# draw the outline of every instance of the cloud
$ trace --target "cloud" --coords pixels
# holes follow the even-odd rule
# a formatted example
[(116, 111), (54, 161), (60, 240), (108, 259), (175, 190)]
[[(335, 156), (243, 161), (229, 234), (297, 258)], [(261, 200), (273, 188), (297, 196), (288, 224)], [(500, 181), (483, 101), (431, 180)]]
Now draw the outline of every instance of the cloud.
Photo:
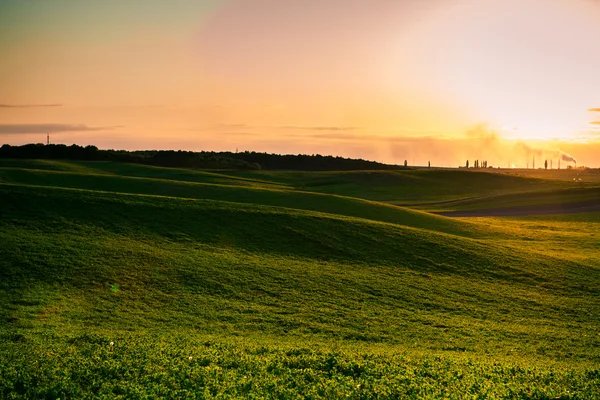
[(344, 141), (378, 143), (388, 144), (395, 143), (420, 143), (421, 141), (438, 140), (444, 140), (445, 138), (437, 135), (415, 136), (400, 136), (396, 135), (392, 136), (384, 135), (365, 135), (340, 132), (335, 132), (333, 133), (313, 133), (306, 134), (294, 133), (284, 134), (283, 136), (289, 137), (336, 140)]
[(590, 123), (593, 125), (600, 125), (600, 121), (594, 121)]
[(247, 124), (239, 123), (237, 124), (219, 124), (215, 127), (224, 128), (254, 128), (256, 127)]
[(92, 127), (82, 124), (70, 124), (48, 123), (43, 124), (0, 124), (0, 134), (35, 134), (46, 133), (69, 132), (93, 131), (112, 130), (123, 126), (96, 127)]
[(473, 139), (482, 141), (484, 145), (489, 146), (493, 146), (497, 145), (500, 140), (500, 135), (487, 124), (478, 124), (466, 131), (465, 134), (468, 139)]
[(233, 124), (219, 124), (215, 126), (218, 128), (228, 128), (261, 129), (269, 129), (292, 130), (319, 131), (347, 131), (360, 129), (357, 127), (333, 126), (308, 126), (294, 125), (272, 126), (263, 126), (251, 125), (243, 123), (237, 123)]
[(307, 134), (291, 133), (289, 134), (284, 134), (282, 135), (288, 137), (311, 138), (322, 139), (343, 140), (368, 140), (368, 137), (363, 137), (348, 133), (321, 133)]
[(587, 111), (594, 112), (600, 112), (600, 108), (591, 108)]
[[(242, 130), (243, 131), (219, 131), (218, 134), (220, 135), (241, 136), (261, 136), (261, 134), (259, 133), (254, 132), (250, 132)], [(187, 129), (187, 131), (198, 133), (203, 133), (205, 129), (203, 128), (189, 128), (191, 129)]]
[(0, 108), (33, 108), (52, 107), (61, 107), (64, 105), (60, 104), (0, 104)]
[(346, 131), (359, 129), (356, 127), (330, 126), (279, 126), (275, 128), (281, 129), (302, 130), (325, 131)]

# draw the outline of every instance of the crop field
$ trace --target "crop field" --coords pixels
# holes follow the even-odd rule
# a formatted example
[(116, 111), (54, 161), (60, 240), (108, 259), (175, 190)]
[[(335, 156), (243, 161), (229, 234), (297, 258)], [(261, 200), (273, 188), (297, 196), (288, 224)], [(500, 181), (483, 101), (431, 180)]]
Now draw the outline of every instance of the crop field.
[[(328, 172), (244, 171), (202, 171), (117, 163), (0, 159), (0, 398), (231, 398), (314, 399), (429, 398), (600, 399), (600, 208), (600, 183), (593, 179), (574, 181), (563, 173), (536, 171), (536, 177), (489, 171), (423, 169), (419, 170)], [(537, 208), (548, 212), (539, 213), (514, 212)], [(452, 212), (472, 213), (451, 218)]]

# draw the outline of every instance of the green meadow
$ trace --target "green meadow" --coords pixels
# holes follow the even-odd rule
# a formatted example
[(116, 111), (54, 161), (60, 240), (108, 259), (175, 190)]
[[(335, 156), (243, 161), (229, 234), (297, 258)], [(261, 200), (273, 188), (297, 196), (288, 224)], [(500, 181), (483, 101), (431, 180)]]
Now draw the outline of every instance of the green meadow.
[[(600, 211), (544, 215), (489, 217), (484, 210), (558, 204), (564, 207), (600, 200), (600, 181), (592, 179), (571, 180), (576, 171), (523, 174), (466, 170), (410, 169), (395, 171), (310, 172), (262, 171), (202, 171), (117, 163), (31, 160), (0, 160), (0, 398), (132, 398), (413, 399), (430, 398), (471, 399), (600, 399)], [(448, 218), (432, 212), (474, 210), (482, 214), (472, 218)]]

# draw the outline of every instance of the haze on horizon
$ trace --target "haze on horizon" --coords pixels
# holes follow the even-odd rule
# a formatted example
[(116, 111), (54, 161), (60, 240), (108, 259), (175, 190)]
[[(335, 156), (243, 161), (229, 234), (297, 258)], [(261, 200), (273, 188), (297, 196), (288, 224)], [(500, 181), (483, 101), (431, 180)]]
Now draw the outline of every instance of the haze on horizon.
[(464, 165), (466, 159), (488, 160), (491, 166), (525, 166), (530, 160), (557, 159), (563, 152), (573, 155), (581, 166), (600, 167), (600, 35), (600, 0), (285, 0), (112, 0), (100, 1), (54, 0), (1, 0), (0, 13), (0, 142), (15, 145), (43, 141), (49, 132), (52, 142), (124, 149), (247, 150), (280, 153), (330, 154), (385, 162), (448, 166)]

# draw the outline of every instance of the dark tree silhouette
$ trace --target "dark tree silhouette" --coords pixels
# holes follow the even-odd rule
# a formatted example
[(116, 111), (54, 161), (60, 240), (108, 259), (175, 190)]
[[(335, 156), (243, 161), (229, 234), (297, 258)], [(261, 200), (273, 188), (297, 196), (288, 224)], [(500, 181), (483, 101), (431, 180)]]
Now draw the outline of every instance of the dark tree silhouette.
[(148, 150), (136, 151), (112, 150), (100, 150), (94, 146), (87, 146), (52, 144), (29, 144), (21, 146), (12, 146), (5, 144), (0, 149), (0, 158), (57, 159), (97, 161), (111, 161), (147, 164), (160, 166), (211, 169), (258, 169), (281, 170), (389, 170), (402, 168), (398, 165), (390, 165), (367, 160), (318, 155), (283, 155), (253, 152), (211, 152), (203, 151), (199, 152), (166, 150)]

